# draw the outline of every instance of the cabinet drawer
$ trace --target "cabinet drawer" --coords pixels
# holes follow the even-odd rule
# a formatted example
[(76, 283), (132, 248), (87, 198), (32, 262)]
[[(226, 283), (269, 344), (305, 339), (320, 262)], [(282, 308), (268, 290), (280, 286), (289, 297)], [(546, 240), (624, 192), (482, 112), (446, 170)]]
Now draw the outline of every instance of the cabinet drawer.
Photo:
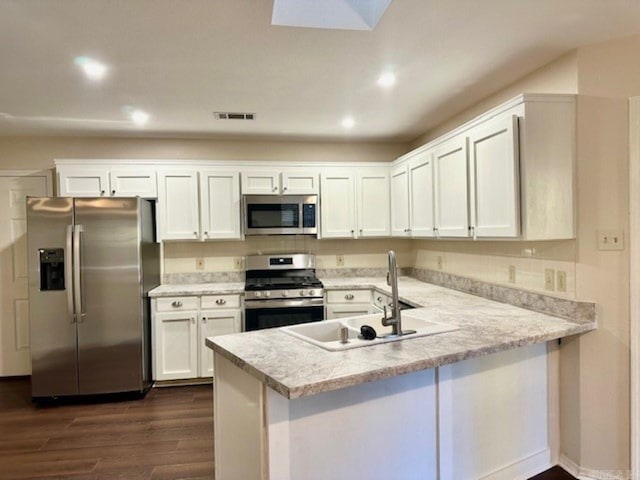
[(335, 290), (333, 291), (327, 291), (327, 303), (371, 303), (371, 290)]
[(210, 295), (208, 296), (202, 296), (201, 301), (201, 307), (204, 309), (227, 308), (240, 308), (240, 295)]
[(198, 310), (198, 297), (192, 296), (194, 297), (161, 297), (156, 299), (156, 311), (175, 311)]

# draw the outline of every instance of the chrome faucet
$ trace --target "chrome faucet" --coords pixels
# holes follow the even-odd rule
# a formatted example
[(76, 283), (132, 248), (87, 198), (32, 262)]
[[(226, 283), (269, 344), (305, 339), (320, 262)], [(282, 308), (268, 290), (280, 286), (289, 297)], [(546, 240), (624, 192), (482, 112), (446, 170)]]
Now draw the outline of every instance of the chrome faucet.
[(392, 326), (392, 332), (383, 336), (385, 337), (394, 336), (401, 336), (406, 334), (417, 333), (413, 330), (403, 331), (402, 327), (401, 310), (399, 305), (398, 284), (398, 271), (396, 255), (395, 251), (391, 250), (388, 253), (388, 264), (387, 283), (391, 288), (392, 301), (391, 306), (391, 316), (387, 318), (387, 309), (385, 305), (384, 310), (384, 317), (382, 321), (383, 326)]

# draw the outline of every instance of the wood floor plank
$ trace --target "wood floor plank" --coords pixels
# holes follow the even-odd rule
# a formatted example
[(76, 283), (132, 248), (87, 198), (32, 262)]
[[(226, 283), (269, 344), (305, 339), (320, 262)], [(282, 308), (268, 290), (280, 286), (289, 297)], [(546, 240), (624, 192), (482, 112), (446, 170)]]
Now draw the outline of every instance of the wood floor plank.
[(213, 479), (213, 450), (212, 385), (152, 389), (145, 399), (105, 403), (36, 405), (31, 402), (29, 380), (22, 379), (7, 381), (0, 379), (0, 480), (20, 479), (29, 480), (113, 480), (117, 479), (148, 480), (153, 476), (160, 479), (199, 478)]

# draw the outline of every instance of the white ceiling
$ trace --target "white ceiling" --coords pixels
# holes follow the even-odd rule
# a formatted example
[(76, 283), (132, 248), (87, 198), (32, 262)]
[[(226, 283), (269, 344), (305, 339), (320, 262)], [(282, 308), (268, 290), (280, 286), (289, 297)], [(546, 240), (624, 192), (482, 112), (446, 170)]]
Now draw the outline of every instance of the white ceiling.
[[(21, 134), (195, 136), (258, 138), (361, 139), (399, 141), (411, 140), (439, 121), (577, 46), (640, 33), (640, 1), (623, 0), (394, 0), (373, 32), (271, 26), (272, 0), (1, 0), (0, 5), (0, 135)], [(73, 59), (82, 54), (108, 64), (107, 76), (98, 84), (83, 77)], [(256, 122), (214, 120), (213, 111), (256, 112)], [(145, 127), (134, 127), (125, 112), (127, 107), (142, 108), (152, 116)], [(397, 72), (396, 86), (387, 92), (376, 85), (377, 76), (387, 68)], [(358, 123), (348, 132), (339, 124), (345, 115), (352, 115)]]

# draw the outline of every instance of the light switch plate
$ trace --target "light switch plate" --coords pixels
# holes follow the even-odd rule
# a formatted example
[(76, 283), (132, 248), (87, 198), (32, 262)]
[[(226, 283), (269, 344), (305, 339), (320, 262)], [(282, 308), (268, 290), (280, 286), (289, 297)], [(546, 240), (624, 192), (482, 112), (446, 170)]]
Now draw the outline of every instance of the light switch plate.
[(234, 266), (236, 270), (242, 270), (244, 261), (243, 257), (235, 257), (234, 260)]
[(443, 268), (443, 256), (437, 256), (437, 266), (438, 270), (442, 270)]
[(553, 269), (545, 269), (544, 272), (545, 290), (550, 291), (554, 291), (555, 289), (555, 270)]
[(339, 266), (344, 266), (344, 255), (336, 255), (336, 265)]
[(509, 283), (516, 283), (516, 269), (515, 265), (509, 265), (508, 270), (508, 277)]
[(567, 290), (567, 276), (566, 271), (564, 271), (558, 270), (556, 274), (556, 279), (557, 291), (560, 292), (566, 292)]
[(204, 258), (198, 257), (200, 258), (196, 258), (196, 270), (204, 270)]
[(624, 231), (620, 229), (613, 229), (609, 230), (598, 230), (598, 250), (624, 250)]

